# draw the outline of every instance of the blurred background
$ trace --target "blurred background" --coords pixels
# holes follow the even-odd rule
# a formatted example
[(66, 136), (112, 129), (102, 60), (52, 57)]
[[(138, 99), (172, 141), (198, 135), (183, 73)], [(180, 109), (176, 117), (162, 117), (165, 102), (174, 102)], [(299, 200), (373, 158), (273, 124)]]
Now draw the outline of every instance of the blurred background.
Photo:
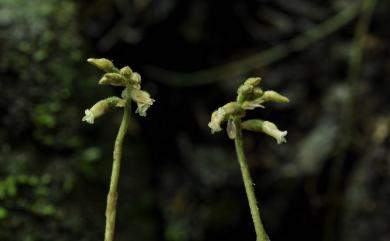
[(224, 133), (211, 134), (207, 126), (212, 110), (235, 98), (237, 88), (248, 76), (262, 76), (264, 89), (275, 90), (290, 98), (290, 103), (281, 105), (273, 104), (264, 109), (253, 111), (250, 116), (273, 121), (283, 130), (288, 130), (287, 143), (279, 146), (273, 139), (261, 134), (244, 133), (246, 151), (264, 224), (271, 240), (305, 240), (390, 241), (390, 114), (388, 106), (390, 102), (390, 1), (360, 0), (232, 0), (218, 1), (196, 0), (0, 0), (0, 241), (83, 241), (102, 240), (105, 220), (104, 213), (111, 169), (113, 144), (121, 118), (121, 111), (115, 110), (89, 125), (81, 121), (84, 111), (100, 99), (121, 93), (116, 87), (96, 85), (102, 72), (86, 62), (87, 57), (105, 57), (113, 60), (117, 67), (128, 65), (143, 76), (143, 86), (156, 100), (145, 118), (133, 115), (125, 142), (120, 182), (116, 237), (117, 241), (158, 241), (256, 240), (233, 143)]

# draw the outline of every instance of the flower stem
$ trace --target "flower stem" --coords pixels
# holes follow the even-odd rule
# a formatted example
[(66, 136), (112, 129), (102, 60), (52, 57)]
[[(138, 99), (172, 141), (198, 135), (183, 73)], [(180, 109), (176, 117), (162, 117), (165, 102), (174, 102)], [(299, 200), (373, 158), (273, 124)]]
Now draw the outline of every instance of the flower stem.
[(107, 197), (106, 216), (105, 241), (113, 241), (115, 228), (116, 209), (118, 193), (117, 193), (119, 177), (120, 173), (120, 167), (122, 152), (123, 141), (128, 128), (129, 119), (131, 110), (130, 101), (128, 100), (124, 108), (124, 112), (118, 133), (115, 142), (113, 156), (113, 163), (110, 184), (109, 192)]
[(255, 239), (258, 241), (269, 241), (268, 235), (266, 233), (261, 220), (256, 198), (254, 191), (253, 184), (250, 174), (248, 166), (243, 147), (242, 132), (241, 126), (241, 122), (239, 119), (235, 119), (237, 131), (235, 141), (235, 146), (236, 152), (240, 167), (245, 188), (247, 196), (251, 214), (253, 221), (257, 238)]

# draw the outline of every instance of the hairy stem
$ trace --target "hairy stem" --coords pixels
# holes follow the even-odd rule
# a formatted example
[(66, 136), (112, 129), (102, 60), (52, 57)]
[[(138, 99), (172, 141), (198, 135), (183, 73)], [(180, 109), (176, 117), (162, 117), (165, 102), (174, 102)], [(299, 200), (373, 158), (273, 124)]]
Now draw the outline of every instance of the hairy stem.
[(245, 188), (247, 196), (251, 214), (253, 221), (257, 238), (256, 241), (267, 241), (269, 240), (262, 223), (259, 210), (257, 203), (256, 197), (254, 192), (253, 183), (250, 174), (246, 158), (244, 153), (242, 136), (241, 121), (237, 119), (235, 122), (237, 130), (235, 141), (235, 146), (236, 152), (240, 167)]
[(110, 184), (109, 192), (107, 198), (106, 214), (105, 241), (113, 241), (114, 237), (115, 226), (116, 212), (117, 199), (118, 195), (117, 191), (120, 172), (120, 166), (122, 154), (122, 148), (125, 135), (127, 132), (131, 109), (130, 102), (128, 100), (124, 108), (124, 112), (118, 133), (115, 142), (114, 150), (113, 155), (113, 163)]

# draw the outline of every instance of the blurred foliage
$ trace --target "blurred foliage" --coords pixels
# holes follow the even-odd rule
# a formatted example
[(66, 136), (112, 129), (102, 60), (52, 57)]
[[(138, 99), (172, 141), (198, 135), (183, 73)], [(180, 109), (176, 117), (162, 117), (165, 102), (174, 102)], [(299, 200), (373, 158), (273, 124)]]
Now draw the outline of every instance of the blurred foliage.
[[(77, 82), (84, 71), (75, 68), (83, 61), (82, 50), (82, 38), (79, 33), (77, 19), (77, 5), (72, 1), (55, 1), (51, 0), (39, 1), (11, 1), (5, 0), (0, 2), (0, 46), (2, 54), (0, 61), (0, 71), (2, 75), (0, 108), (2, 113), (0, 138), (1, 142), (0, 159), (1, 166), (0, 175), (5, 177), (1, 183), (1, 202), (2, 209), (1, 240), (68, 240), (71, 236), (81, 232), (83, 228), (80, 222), (82, 214), (69, 203), (64, 202), (73, 189), (78, 168), (81, 173), (90, 173), (87, 167), (89, 162), (97, 159), (91, 148), (81, 152), (80, 157), (72, 155), (82, 147), (81, 138), (77, 131), (80, 125), (72, 120), (78, 120), (80, 116), (78, 107), (69, 103), (77, 93)], [(74, 168), (71, 160), (80, 160), (80, 167)], [(66, 232), (69, 236), (57, 237)]]
[(7, 132), (11, 135), (20, 135), (33, 121), (35, 139), (45, 145), (53, 145), (68, 146), (74, 144), (74, 138), (59, 130), (68, 117), (63, 116), (71, 114), (61, 112), (73, 89), (73, 82), (78, 74), (74, 70), (76, 65), (81, 59), (81, 39), (77, 31), (77, 22), (75, 18), (76, 5), (71, 1), (59, 1), (47, 0), (43, 1), (3, 0), (1, 4), (0, 15), (2, 57), (0, 63), (0, 69), (3, 74), (1, 87), (2, 95), (1, 105), (3, 109), (12, 102), (12, 107), (5, 110), (6, 117), (1, 120), (6, 125), (14, 124), (14, 128), (8, 128)]
[(16, 175), (18, 176), (11, 175), (0, 182), (0, 227), (1, 229), (0, 240), (32, 240), (36, 239), (34, 233), (28, 233), (34, 231), (34, 230), (19, 232), (20, 227), (26, 227), (34, 229), (40, 229), (30, 225), (35, 220), (44, 219), (55, 222), (57, 218), (62, 215), (55, 208), (52, 203), (49, 193), (50, 176), (46, 175), (40, 177), (36, 176)]
[[(234, 97), (238, 85), (249, 75), (261, 75), (266, 89), (274, 89), (290, 98), (288, 106), (273, 106), (272, 114), (266, 109), (261, 113), (262, 118), (272, 120), (288, 131), (287, 144), (280, 147), (260, 135), (248, 134), (245, 143), (265, 226), (272, 240), (320, 240), (333, 236), (335, 240), (389, 240), (389, 186), (390, 168), (389, 137), (390, 129), (389, 96), (390, 54), (389, 1), (378, 1), (369, 33), (356, 94), (346, 80), (349, 52), (354, 36), (356, 17), (329, 36), (298, 52), (288, 52), (270, 66), (255, 68), (236, 77), (188, 88), (164, 85), (157, 77), (143, 80), (146, 88), (157, 100), (146, 119), (133, 118), (125, 145), (119, 196), (116, 240), (155, 240), (178, 241), (203, 240), (249, 240), (255, 238), (232, 142), (220, 135), (211, 135), (207, 126), (211, 111)], [(112, 146), (120, 119), (119, 113), (104, 117), (91, 127), (84, 127), (81, 120), (84, 111), (100, 97), (116, 94), (114, 89), (96, 87), (97, 72), (84, 61), (88, 57), (109, 57), (118, 65), (129, 65), (146, 77), (149, 66), (189, 73), (218, 66), (224, 68), (230, 60), (237, 61), (285, 42), (322, 23), (357, 2), (353, 0), (236, 1), (174, 0), (97, 0), (93, 1), (55, 0), (0, 0), (0, 167), (0, 241), (80, 240), (85, 241), (101, 239), (103, 234), (105, 201), (111, 165)], [(345, 139), (344, 127), (350, 94), (357, 96), (351, 143), (340, 151)], [(331, 171), (339, 159), (344, 159), (339, 188), (329, 197), (329, 185), (334, 178)], [(335, 215), (329, 229), (326, 220), (331, 212)]]

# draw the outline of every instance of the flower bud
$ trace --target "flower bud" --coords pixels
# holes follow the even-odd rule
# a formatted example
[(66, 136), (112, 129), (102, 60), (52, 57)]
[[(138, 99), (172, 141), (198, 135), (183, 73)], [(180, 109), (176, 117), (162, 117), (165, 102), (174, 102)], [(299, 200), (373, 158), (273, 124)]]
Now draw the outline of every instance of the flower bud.
[(98, 68), (104, 71), (108, 72), (112, 72), (114, 70), (114, 66), (112, 62), (112, 61), (109, 60), (105, 58), (88, 58), (87, 61), (88, 62), (92, 64)]
[(121, 74), (115, 73), (105, 73), (102, 78), (99, 80), (99, 84), (105, 85), (109, 84), (115, 86), (126, 86), (126, 80)]
[(249, 85), (242, 84), (244, 85), (241, 85), (238, 89), (237, 94), (240, 96), (245, 96), (250, 95), (253, 91), (254, 87), (253, 89), (253, 86)]
[(211, 119), (208, 125), (211, 130), (212, 133), (218, 132), (222, 130), (221, 125), (224, 121), (225, 121), (230, 117), (242, 117), (245, 115), (245, 111), (240, 105), (235, 102), (230, 102), (219, 108), (215, 111), (212, 114)]
[(264, 91), (260, 88), (254, 88), (252, 93), (252, 97), (255, 99), (261, 97), (264, 93)]
[(277, 126), (273, 123), (268, 121), (264, 121), (263, 124), (263, 132), (271, 136), (276, 139), (277, 143), (280, 144), (286, 142), (285, 136), (287, 135), (287, 131), (280, 131)]
[(277, 126), (273, 123), (268, 121), (265, 121), (254, 119), (250, 120), (249, 120), (242, 122), (242, 128), (247, 130), (259, 132), (262, 132), (276, 139), (277, 143), (280, 144), (284, 142), (286, 142), (285, 136), (287, 135), (287, 131), (280, 131)]
[(238, 103), (234, 102), (230, 102), (222, 106), (222, 107), (226, 113), (227, 117), (235, 116), (239, 117), (243, 117), (245, 114), (245, 110), (243, 110), (241, 106)]
[(151, 105), (155, 102), (155, 100), (151, 98), (148, 92), (134, 88), (132, 88), (130, 92), (130, 96), (137, 104), (137, 108), (136, 113), (137, 113), (141, 116), (146, 116), (146, 112)]
[(208, 124), (209, 128), (210, 128), (212, 133), (218, 132), (222, 130), (221, 125), (224, 121), (225, 119), (226, 113), (222, 107), (221, 107), (212, 113), (210, 122)]
[(141, 75), (140, 77), (139, 73), (135, 72), (134, 71), (130, 79), (136, 84), (140, 84), (141, 82)]
[(85, 110), (85, 115), (82, 119), (82, 121), (85, 121), (90, 124), (94, 124), (94, 120), (99, 117), (103, 115), (108, 109), (109, 107), (108, 103), (104, 100), (100, 100), (102, 101), (98, 101), (92, 108), (88, 109)]
[(126, 79), (130, 79), (133, 73), (132, 69), (128, 66), (126, 66), (120, 69), (120, 74), (124, 76)]
[(116, 106), (121, 107), (123, 103), (122, 99), (118, 97), (110, 97), (99, 101), (89, 109), (85, 109), (85, 115), (82, 119), (82, 121), (84, 121), (90, 124), (94, 124), (94, 119), (98, 118), (104, 114), (108, 111), (110, 107), (112, 107)]
[(262, 79), (259, 77), (253, 77), (249, 78), (245, 81), (243, 85), (252, 86), (252, 87), (256, 87), (260, 85)]
[(287, 97), (283, 96), (276, 92), (271, 90), (272, 91), (265, 91), (263, 95), (262, 94), (262, 98), (265, 102), (270, 101), (280, 103), (288, 103), (289, 101), (289, 99)]
[(235, 121), (233, 119), (229, 119), (227, 123), (227, 128), (226, 130), (229, 138), (231, 139), (235, 139), (237, 135), (237, 129)]
[(259, 86), (261, 81), (261, 78), (257, 77), (250, 77), (252, 78), (248, 78), (238, 89), (237, 93), (238, 95), (237, 100), (240, 104), (241, 103), (247, 100), (252, 100), (261, 96), (262, 94), (262, 90), (256, 86)]

